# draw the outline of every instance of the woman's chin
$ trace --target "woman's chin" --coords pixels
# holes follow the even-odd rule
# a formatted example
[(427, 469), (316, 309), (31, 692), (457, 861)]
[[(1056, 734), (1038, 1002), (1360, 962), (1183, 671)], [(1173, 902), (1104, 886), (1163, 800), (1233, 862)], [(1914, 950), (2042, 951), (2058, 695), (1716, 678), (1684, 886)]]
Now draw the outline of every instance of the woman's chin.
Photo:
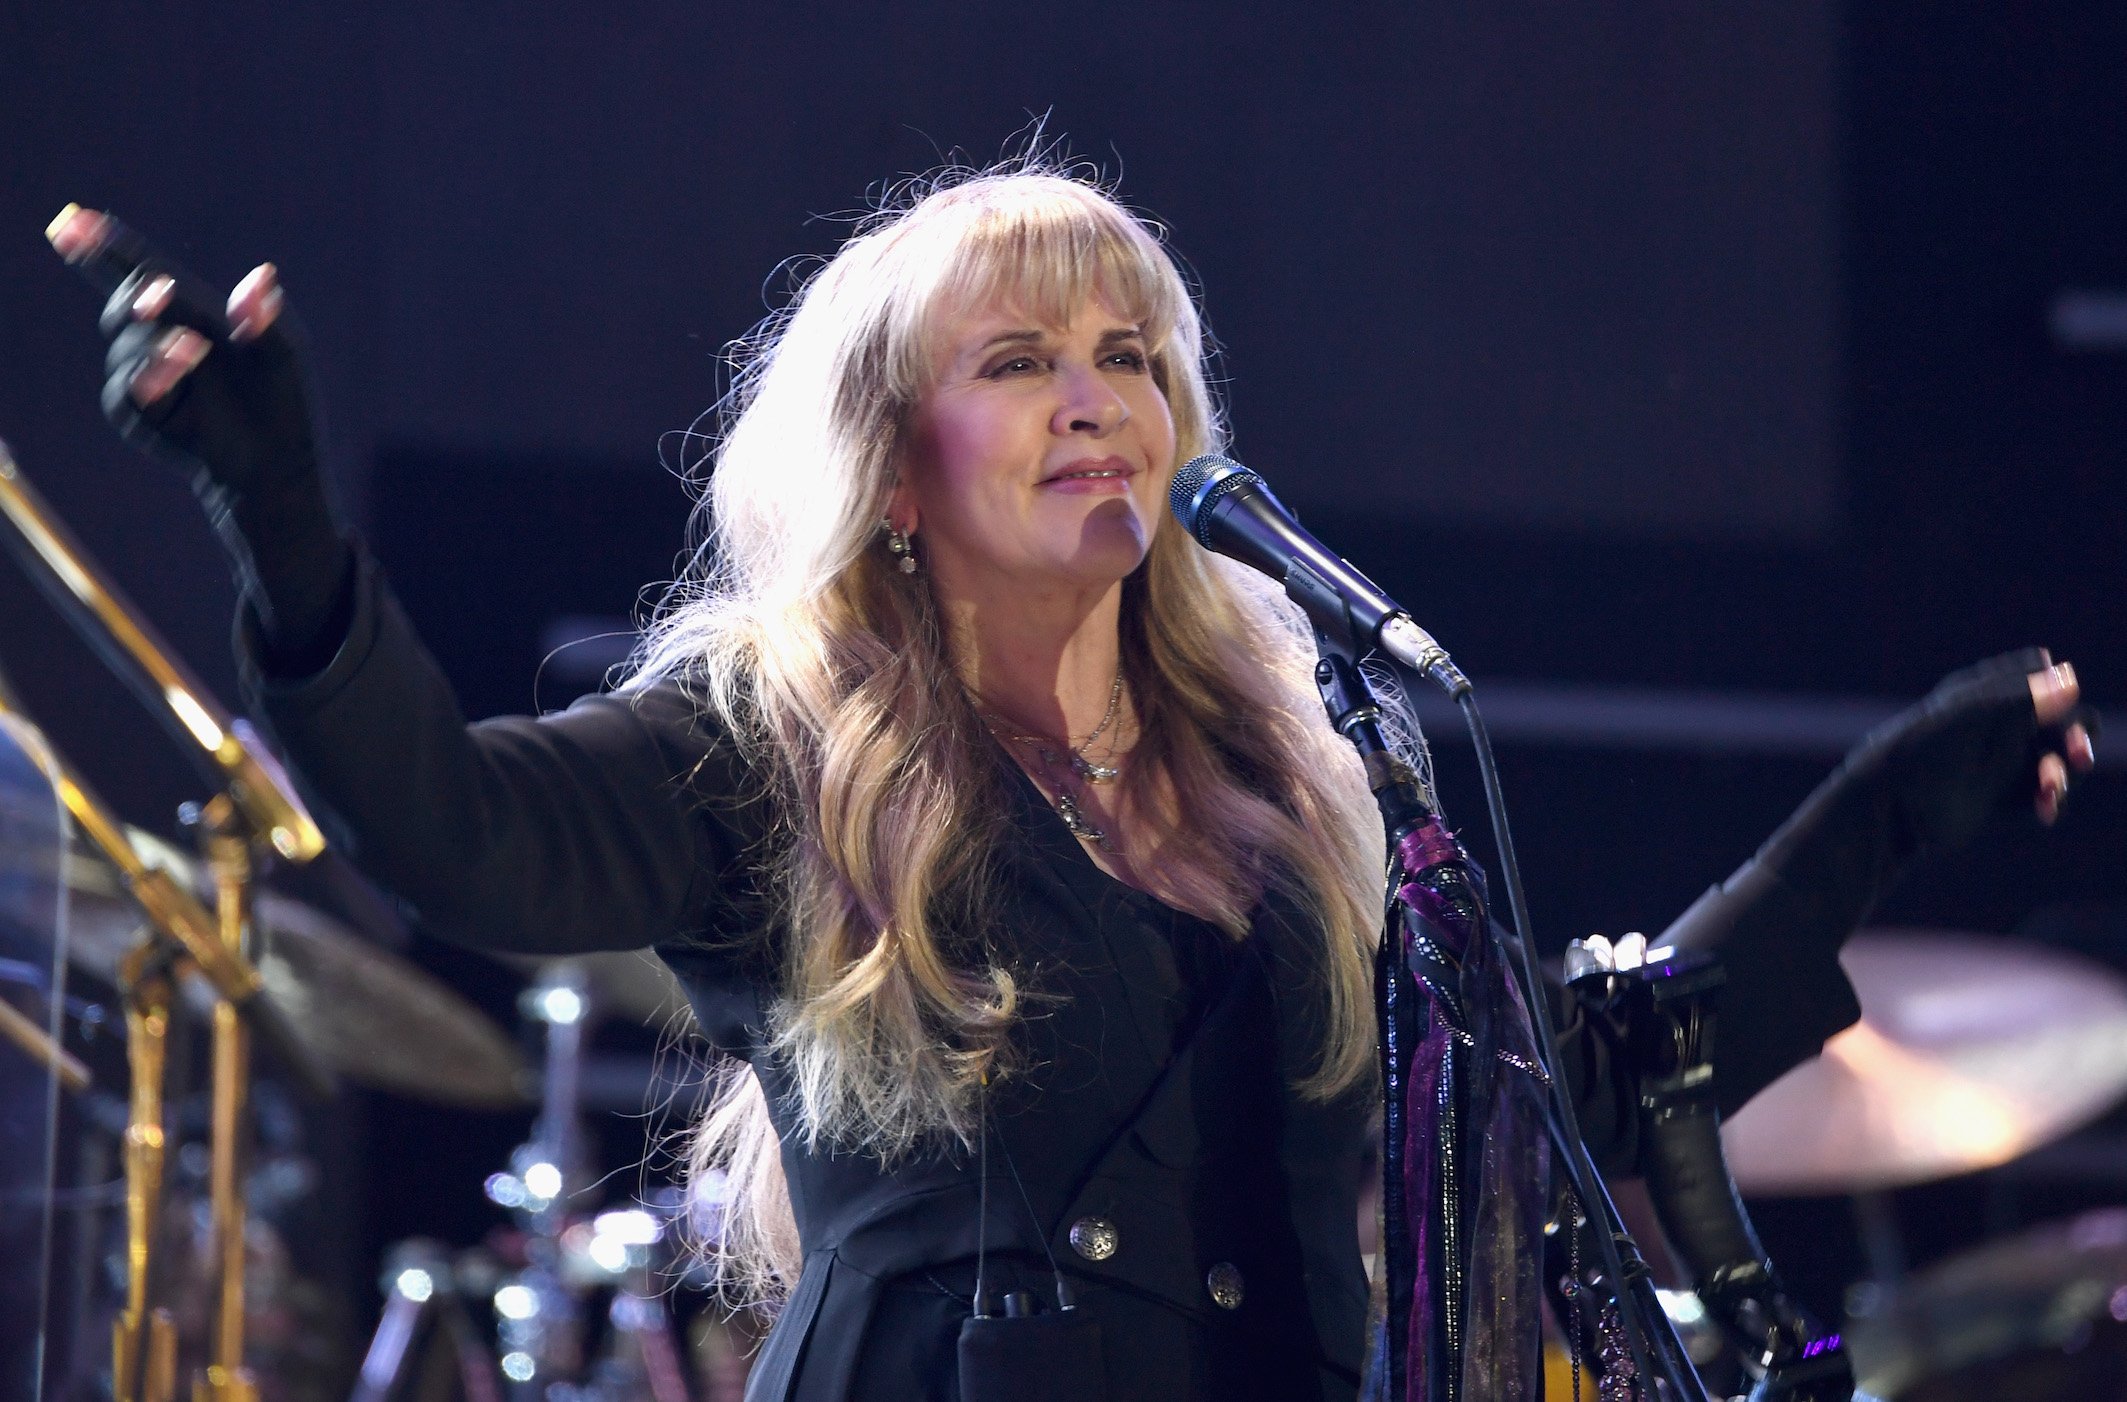
[(1089, 581), (1119, 581), (1137, 569), (1149, 552), (1151, 531), (1126, 501), (1115, 501), (1089, 514), (1078, 533), (1069, 563), (1070, 567)]
[(1084, 548), (1063, 564), (1061, 572), (1080, 585), (1090, 587), (1105, 587), (1118, 583), (1138, 569), (1149, 553), (1141, 543), (1117, 542), (1103, 548)]

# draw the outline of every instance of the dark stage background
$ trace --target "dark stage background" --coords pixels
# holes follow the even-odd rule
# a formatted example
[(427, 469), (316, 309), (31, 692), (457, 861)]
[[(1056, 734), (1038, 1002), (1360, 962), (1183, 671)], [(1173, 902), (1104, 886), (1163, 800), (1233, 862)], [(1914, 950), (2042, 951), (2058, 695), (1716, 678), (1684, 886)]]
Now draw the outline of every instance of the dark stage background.
[[(273, 257), (312, 333), (341, 489), (474, 715), (560, 705), (597, 679), (595, 647), (539, 667), (555, 641), (625, 616), (672, 567), (689, 504), (659, 450), (717, 397), (720, 349), (788, 285), (786, 259), (824, 256), (887, 178), (1018, 149), (1033, 117), (1164, 221), (1204, 287), (1242, 458), (1428, 623), (1485, 687), (1566, 713), (1566, 723), (1498, 726), (1535, 915), (1547, 940), (1661, 925), (1749, 852), (1843, 748), (1808, 725), (1838, 699), (1907, 699), (1965, 660), (2031, 641), (2075, 659), (2100, 704), (2127, 696), (2120, 443), (2127, 426), (2127, 11), (2089, 0), (2006, 7), (1885, 4), (1086, 7), (1067, 13), (924, 6), (295, 7), (244, 2), (151, 7), (10, 5), (0, 22), (0, 428), (29, 474), (186, 656), (228, 697), (226, 572), (183, 486), (121, 447), (96, 414), (95, 300), (46, 250), (40, 230), (66, 200), (117, 209), (219, 283)], [(323, 1142), (334, 1190), (312, 1247), (367, 1312), (378, 1251), (414, 1232), (469, 1243), (500, 1218), (478, 1192), (527, 1122), (350, 1093)], [(1951, 861), (1915, 876), (1882, 920), (2034, 934), (2127, 968), (2127, 798), (2101, 773), (2057, 833), (2004, 830), (1988, 862)], [(134, 821), (164, 832), (197, 778), (12, 570), (0, 571), (0, 656), (35, 715)], [(2004, 1227), (2127, 1196), (2127, 1126), (2116, 1117), (2053, 1158), (1897, 1196), (1920, 1261)], [(1826, 1311), (1862, 1269), (1850, 1212), (1836, 1200), (1761, 1205), (1776, 1254)], [(517, 985), (485, 962), (416, 938), (415, 957), (507, 1019)], [(1481, 832), (1480, 799), (1457, 732), (1434, 738), (1451, 814)], [(1747, 701), (1763, 724), (1716, 740), (1678, 719), (1704, 701)], [(1630, 736), (1569, 719), (1595, 694), (1637, 706)], [(611, 1121), (607, 1163), (641, 1153), (638, 1121)], [(602, 1034), (611, 1056), (643, 1056), (652, 1039), (622, 1027)]]

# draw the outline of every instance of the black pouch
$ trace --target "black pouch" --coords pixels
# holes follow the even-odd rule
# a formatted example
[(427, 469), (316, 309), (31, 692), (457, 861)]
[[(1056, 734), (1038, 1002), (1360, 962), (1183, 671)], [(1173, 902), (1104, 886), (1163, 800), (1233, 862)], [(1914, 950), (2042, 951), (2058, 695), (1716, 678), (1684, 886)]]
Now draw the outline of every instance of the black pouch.
[(958, 1342), (960, 1402), (1106, 1402), (1099, 1324), (1075, 1310), (1017, 1316), (971, 1316), (963, 1323)]

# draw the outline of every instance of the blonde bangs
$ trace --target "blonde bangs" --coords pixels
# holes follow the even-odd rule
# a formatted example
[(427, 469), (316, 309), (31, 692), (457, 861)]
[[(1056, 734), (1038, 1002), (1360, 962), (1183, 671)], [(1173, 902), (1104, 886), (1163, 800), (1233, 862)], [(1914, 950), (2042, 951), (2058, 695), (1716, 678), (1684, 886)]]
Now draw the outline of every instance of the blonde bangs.
[(1165, 390), (1171, 365), (1197, 355), (1198, 324), (1186, 290), (1163, 249), (1142, 223), (1097, 191), (1067, 177), (1014, 175), (976, 178), (938, 192), (876, 237), (899, 246), (880, 249), (881, 257), (909, 258), (919, 271), (902, 282), (900, 304), (888, 316), (886, 357), (895, 398), (912, 405), (929, 386), (937, 326), (968, 307), (1007, 306), (1040, 326), (1065, 326), (1089, 298), (1098, 300), (1142, 329)]

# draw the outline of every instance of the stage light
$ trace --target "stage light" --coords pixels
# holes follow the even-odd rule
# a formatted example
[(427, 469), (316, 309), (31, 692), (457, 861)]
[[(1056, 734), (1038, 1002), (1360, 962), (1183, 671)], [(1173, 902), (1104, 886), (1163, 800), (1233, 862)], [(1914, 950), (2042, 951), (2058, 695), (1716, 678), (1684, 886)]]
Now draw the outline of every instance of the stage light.
[(542, 1205), (559, 1196), (563, 1187), (563, 1179), (560, 1169), (550, 1162), (536, 1162), (527, 1167), (523, 1174), (523, 1186), (529, 1198), (537, 1201), (534, 1205)]
[(539, 1301), (534, 1291), (522, 1284), (509, 1284), (498, 1289), (493, 1298), (494, 1308), (499, 1315), (510, 1320), (527, 1320), (539, 1314)]

